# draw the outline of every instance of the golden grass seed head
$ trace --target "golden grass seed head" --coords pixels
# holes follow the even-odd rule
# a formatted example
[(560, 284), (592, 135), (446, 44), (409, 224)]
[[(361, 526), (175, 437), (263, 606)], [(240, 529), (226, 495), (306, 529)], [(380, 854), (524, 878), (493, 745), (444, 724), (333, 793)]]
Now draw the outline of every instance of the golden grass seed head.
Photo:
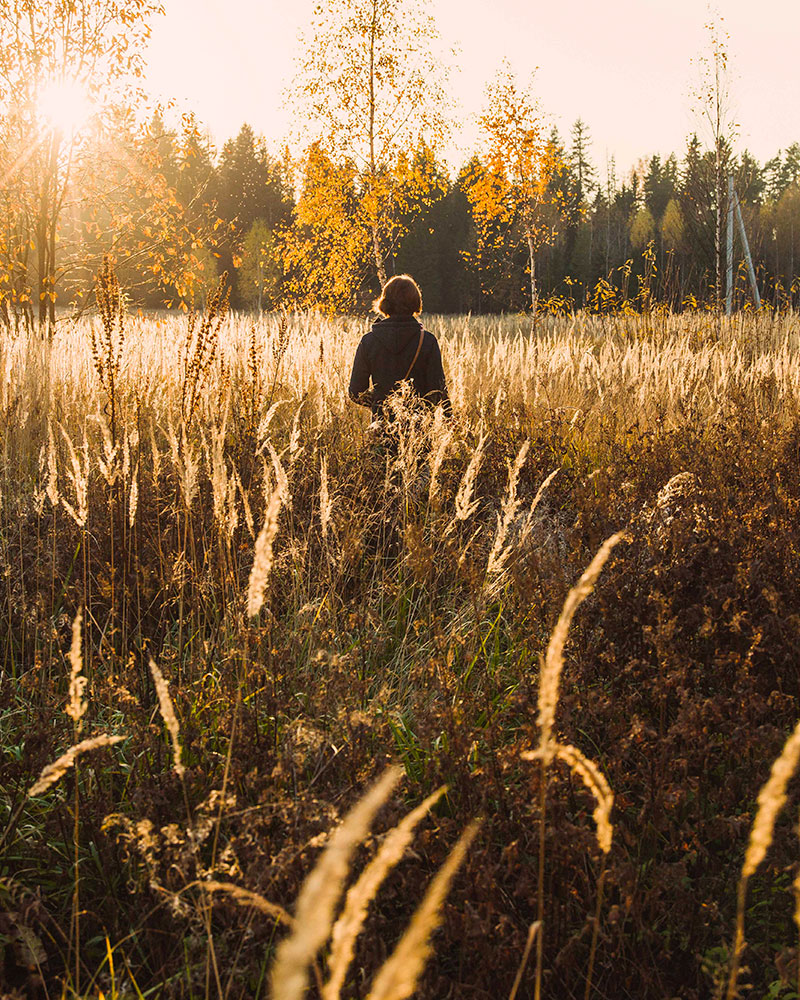
[(267, 444), (275, 475), (277, 486), (281, 493), (281, 502), (284, 507), (289, 508), (291, 504), (291, 497), (288, 476), (279, 456), (270, 440)]
[(295, 923), (292, 917), (281, 907), (268, 901), (261, 895), (233, 883), (209, 880), (198, 883), (203, 890), (209, 894), (218, 893), (224, 893), (242, 907), (252, 907), (265, 915), (282, 923), (288, 927), (293, 928)]
[(135, 523), (138, 506), (139, 490), (138, 486), (139, 470), (139, 464), (137, 459), (131, 480), (128, 505), (128, 520), (129, 528), (133, 530)]
[(281, 505), (281, 488), (276, 488), (273, 492), (268, 504), (263, 525), (255, 543), (254, 560), (249, 579), (247, 597), (247, 617), (254, 618), (258, 615), (263, 605), (268, 581), (273, 561), (273, 546), (278, 526), (278, 517)]
[(431, 949), (430, 936), (440, 922), (440, 910), (452, 881), (480, 827), (480, 821), (473, 821), (463, 833), (432, 881), (424, 897), (397, 946), (376, 975), (368, 1000), (404, 1000), (413, 993)]
[(557, 623), (551, 635), (540, 677), (537, 721), (540, 731), (540, 747), (548, 760), (552, 757), (551, 738), (559, 696), (559, 686), (563, 663), (563, 650), (575, 612), (584, 599), (591, 593), (600, 574), (614, 547), (627, 537), (623, 531), (613, 535), (604, 542), (575, 586), (569, 591)]
[(775, 822), (779, 813), (786, 801), (786, 788), (800, 761), (800, 721), (786, 741), (781, 753), (773, 763), (768, 781), (762, 786), (758, 796), (758, 808), (751, 830), (742, 871), (742, 878), (747, 879), (754, 873), (762, 862), (772, 841)]
[[(793, 892), (795, 900), (795, 905), (793, 915), (794, 921), (799, 933), (800, 931), (800, 869), (793, 880)], [(800, 825), (799, 823), (797, 830), (799, 837), (800, 835)]]
[(530, 447), (530, 441), (526, 440), (520, 449), (513, 463), (509, 463), (509, 471), (507, 493), (502, 512), (497, 518), (497, 529), (487, 562), (486, 575), (490, 576), (501, 572), (509, 555), (509, 550), (504, 548), (509, 528), (518, 511), (520, 504), (517, 495), (517, 488), (519, 476)]
[(159, 703), (160, 713), (169, 733), (173, 750), (173, 767), (179, 778), (183, 776), (185, 769), (181, 761), (180, 728), (169, 691), (169, 686), (160, 669), (154, 659), (150, 658), (149, 667), (154, 683)]
[(331, 516), (333, 504), (333, 499), (330, 494), (329, 489), (327, 462), (327, 457), (323, 455), (320, 465), (320, 520), (323, 542), (327, 542), (331, 520)]
[(446, 791), (446, 787), (442, 787), (426, 798), (420, 805), (410, 812), (385, 836), (377, 853), (348, 892), (342, 913), (333, 928), (331, 936), (331, 949), (329, 961), (330, 976), (323, 990), (323, 1000), (338, 1000), (354, 953), (355, 942), (364, 924), (369, 904), (390, 871), (402, 858), (413, 837), (414, 831), (418, 824)]
[(88, 441), (84, 430), (83, 449), (83, 466), (79, 460), (74, 445), (66, 430), (62, 424), (61, 429), (69, 452), (70, 464), (68, 475), (72, 483), (75, 494), (76, 502), (74, 506), (62, 496), (61, 501), (66, 511), (78, 526), (82, 528), (86, 526), (88, 518), (89, 454)]
[(316, 865), (305, 881), (297, 899), (294, 931), (279, 945), (271, 972), (272, 996), (281, 1000), (300, 1000), (305, 993), (309, 966), (329, 935), (336, 905), (346, 880), (353, 851), (366, 837), (374, 817), (399, 782), (401, 775), (400, 768), (389, 768), (353, 807), (331, 836)]
[[(605, 855), (610, 851), (613, 837), (613, 827), (610, 821), (610, 815), (613, 807), (614, 797), (606, 777), (594, 761), (587, 757), (576, 747), (567, 744), (553, 743), (551, 749), (554, 756), (567, 764), (572, 772), (580, 777), (586, 787), (592, 794), (595, 800), (594, 818), (598, 845)], [(546, 752), (540, 748), (535, 750), (522, 752), (521, 757), (526, 760), (547, 759)]]
[(72, 768), (79, 756), (95, 749), (114, 745), (122, 741), (124, 737), (102, 734), (83, 740), (71, 747), (55, 761), (45, 766), (37, 780), (27, 793), (29, 797), (34, 797), (42, 794), (59, 781), (61, 777)]
[(82, 718), (88, 707), (84, 694), (88, 680), (83, 672), (82, 641), (82, 614), (80, 610), (75, 617), (72, 627), (72, 639), (69, 657), (71, 667), (69, 689), (69, 698), (66, 713), (72, 718), (76, 725), (76, 731), (80, 731)]
[(457, 521), (466, 520), (475, 513), (479, 505), (479, 501), (472, 501), (477, 475), (483, 460), (483, 450), (486, 440), (486, 435), (482, 434), (473, 452), (458, 489), (455, 501), (455, 513), (448, 530), (452, 529)]
[(248, 497), (238, 473), (234, 467), (232, 474), (242, 503), (245, 516), (245, 523), (252, 540), (255, 540), (254, 520)]
[(54, 510), (59, 506), (60, 498), (58, 484), (58, 475), (56, 449), (52, 425), (48, 419), (47, 471), (48, 470), (46, 490), (46, 494)]

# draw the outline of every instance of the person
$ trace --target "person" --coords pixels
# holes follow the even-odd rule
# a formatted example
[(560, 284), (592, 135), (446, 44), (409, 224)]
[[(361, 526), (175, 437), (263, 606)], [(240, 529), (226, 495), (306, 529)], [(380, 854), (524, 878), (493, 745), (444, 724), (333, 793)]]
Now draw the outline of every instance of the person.
[(380, 317), (362, 338), (356, 352), (349, 387), (349, 396), (354, 402), (371, 408), (374, 423), (388, 428), (392, 418), (384, 404), (403, 382), (408, 382), (413, 392), (432, 408), (441, 403), (447, 415), (451, 414), (451, 405), (446, 385), (438, 341), (434, 335), (424, 329), (418, 318), (422, 310), (422, 297), (419, 287), (411, 276), (404, 274), (392, 277), (384, 286), (373, 307)]

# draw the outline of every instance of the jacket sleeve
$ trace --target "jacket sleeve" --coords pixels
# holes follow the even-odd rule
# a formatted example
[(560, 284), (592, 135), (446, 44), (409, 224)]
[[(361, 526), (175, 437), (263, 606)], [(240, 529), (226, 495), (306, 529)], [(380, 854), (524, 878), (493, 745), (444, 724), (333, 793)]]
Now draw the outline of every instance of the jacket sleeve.
[(442, 404), (446, 416), (452, 415), (452, 406), (447, 390), (438, 341), (433, 337), (433, 345), (428, 357), (425, 371), (426, 389), (425, 398), (434, 405)]
[(357, 349), (354, 361), (349, 387), (349, 398), (360, 405), (371, 406), (372, 394), (369, 388), (370, 372), (367, 354), (362, 339)]

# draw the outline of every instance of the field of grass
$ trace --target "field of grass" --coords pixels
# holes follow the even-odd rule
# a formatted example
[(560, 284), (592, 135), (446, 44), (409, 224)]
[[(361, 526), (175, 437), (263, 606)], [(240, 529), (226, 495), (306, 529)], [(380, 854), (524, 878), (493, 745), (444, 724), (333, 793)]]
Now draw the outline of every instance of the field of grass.
[[(425, 318), (440, 340), (454, 411), (452, 419), (405, 410), (397, 459), (374, 448), (365, 411), (345, 398), (352, 357), (367, 321), (305, 314), (262, 317), (122, 317), (111, 293), (102, 317), (62, 323), (52, 341), (24, 335), (1, 339), (0, 629), (0, 994), (14, 996), (265, 997), (282, 923), (338, 821), (392, 762), (405, 773), (352, 859), (357, 872), (401, 816), (444, 783), (447, 787), (372, 903), (341, 996), (363, 997), (441, 864), (473, 818), (483, 822), (450, 886), (419, 997), (509, 997), (533, 923), (543, 917), (517, 996), (533, 996), (539, 964), (543, 997), (584, 997), (596, 997), (703, 998), (726, 988), (739, 880), (758, 794), (798, 717), (800, 634), (800, 322), (795, 314), (743, 314), (725, 322), (703, 313), (547, 318), (533, 335), (526, 317)], [(780, 813), (768, 855), (749, 880), (740, 988), (754, 996), (797, 996), (793, 885), (798, 847), (790, 808)], [(565, 599), (606, 538), (624, 531), (575, 617), (564, 650), (560, 686), (548, 688), (554, 738), (594, 762), (613, 790), (613, 843), (605, 853), (593, 793), (564, 761), (521, 756), (545, 744), (539, 674)], [(77, 742), (105, 735), (121, 740), (85, 753), (50, 787), (28, 796), (43, 769)], [(211, 882), (234, 884), (276, 908), (271, 916), (230, 890), (207, 891)]]

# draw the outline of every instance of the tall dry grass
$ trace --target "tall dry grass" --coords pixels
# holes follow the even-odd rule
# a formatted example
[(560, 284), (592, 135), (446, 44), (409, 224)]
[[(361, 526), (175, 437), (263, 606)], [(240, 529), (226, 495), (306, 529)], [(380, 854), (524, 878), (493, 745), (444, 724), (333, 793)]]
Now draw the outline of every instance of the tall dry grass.
[[(521, 932), (536, 949), (535, 994), (542, 992), (545, 943), (560, 929), (547, 912), (545, 833), (563, 785), (550, 765), (560, 759), (580, 779), (592, 804), (600, 862), (591, 891), (596, 902), (585, 962), (587, 994), (601, 934), (603, 886), (611, 842), (613, 797), (603, 764), (560, 736), (557, 714), (571, 618), (597, 581), (611, 543), (590, 559), (610, 531), (672, 530), (674, 518), (654, 502), (661, 482), (635, 467), (646, 452), (659, 472), (669, 466), (648, 442), (682, 441), (722, 441), (732, 428), (789, 436), (800, 411), (797, 317), (764, 313), (720, 323), (704, 314), (598, 317), (583, 315), (543, 320), (534, 338), (524, 317), (427, 318), (440, 340), (455, 415), (402, 411), (397, 460), (373, 449), (364, 412), (345, 397), (350, 365), (366, 321), (301, 314), (247, 318), (227, 315), (221, 289), (204, 317), (125, 317), (109, 277), (100, 318), (62, 323), (50, 342), (24, 335), (0, 341), (0, 409), (3, 415), (0, 548), (4, 564), (2, 669), (6, 689), (47, 720), (56, 700), (69, 700), (72, 731), (47, 722), (47, 768), (30, 793), (58, 797), (60, 779), (85, 751), (115, 744), (120, 765), (82, 768), (75, 788), (74, 844), (95, 842), (80, 796), (95, 795), (122, 821), (125, 863), (148, 873), (142, 890), (210, 943), (201, 960), (185, 960), (185, 989), (230, 996), (249, 945), (217, 913), (223, 898), (296, 930), (278, 950), (272, 981), (279, 997), (298, 996), (330, 936), (328, 979), (318, 974), (324, 997), (339, 996), (370, 931), (368, 906), (438, 795), (440, 757), (468, 783), (491, 772), (498, 802), (514, 777), (502, 753), (505, 739), (519, 761), (517, 705), (526, 683), (537, 682), (525, 733), (539, 737), (540, 774), (530, 797), (541, 833), (531, 858), (539, 876)], [(242, 874), (255, 835), (231, 832), (241, 815), (267, 808), (266, 777), (283, 786), (322, 830), (336, 828), (292, 919), (286, 913), (295, 889), (274, 876), (280, 899)], [(316, 788), (342, 782), (352, 800), (386, 758), (386, 738), (420, 792), (421, 805), (395, 823), (336, 909), (385, 787), (350, 829), (316, 805)], [(468, 831), (450, 859), (428, 841), (438, 871), (417, 915), (403, 913), (401, 943), (374, 980), (373, 996), (398, 997), (413, 989), (451, 878), (474, 834), (468, 810), (447, 829)], [(81, 963), (75, 890), (70, 989), (100, 982)], [(145, 773), (152, 785), (153, 820), (142, 814), (136, 779)], [(275, 946), (270, 936), (258, 989), (263, 994)], [(621, 481), (608, 511), (602, 493), (615, 474)], [(21, 811), (14, 806), (5, 845), (15, 838)], [(297, 856), (310, 861), (307, 840), (297, 833)], [(276, 850), (297, 883), (299, 863)], [(148, 968), (151, 985), (170, 962)], [(167, 820), (164, 802), (176, 802), (180, 813)], [(633, 567), (647, 559), (640, 547), (630, 557)], [(694, 521), (711, 517), (698, 500)]]

